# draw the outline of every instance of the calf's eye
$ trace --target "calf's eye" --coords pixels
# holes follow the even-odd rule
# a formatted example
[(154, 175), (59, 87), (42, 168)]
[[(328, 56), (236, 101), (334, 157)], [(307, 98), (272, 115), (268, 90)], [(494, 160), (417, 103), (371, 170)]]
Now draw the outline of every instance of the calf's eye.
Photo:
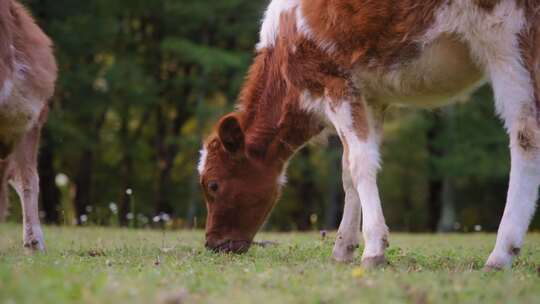
[(208, 184), (208, 188), (210, 192), (215, 193), (219, 190), (219, 186), (217, 182), (215, 181), (210, 181)]

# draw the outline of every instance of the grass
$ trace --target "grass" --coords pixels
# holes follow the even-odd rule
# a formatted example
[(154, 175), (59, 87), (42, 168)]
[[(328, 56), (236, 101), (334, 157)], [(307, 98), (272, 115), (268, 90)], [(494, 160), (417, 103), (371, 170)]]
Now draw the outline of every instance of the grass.
[(520, 256), (511, 271), (485, 273), (480, 270), (496, 239), (494, 234), (442, 235), (426, 235), (392, 234), (388, 255), (391, 265), (383, 269), (366, 272), (357, 265), (343, 265), (332, 262), (330, 256), (333, 243), (333, 234), (324, 239), (318, 233), (260, 234), (257, 239), (274, 241), (278, 243), (265, 248), (253, 248), (243, 256), (213, 254), (203, 249), (203, 231), (156, 231), (95, 228), (45, 228), (48, 253), (25, 257), (20, 246), (20, 226), (0, 224), (0, 303), (351, 303), (540, 303), (540, 277), (537, 269), (540, 264), (540, 234), (530, 234)]

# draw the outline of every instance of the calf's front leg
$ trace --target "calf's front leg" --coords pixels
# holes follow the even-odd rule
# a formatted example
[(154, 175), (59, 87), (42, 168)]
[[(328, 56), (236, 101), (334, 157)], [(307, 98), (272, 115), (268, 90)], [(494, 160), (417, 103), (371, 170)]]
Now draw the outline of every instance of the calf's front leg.
[[(379, 167), (379, 154), (380, 136), (382, 132), (382, 122), (383, 110), (368, 108), (367, 104), (360, 98), (353, 98), (349, 100), (344, 100), (338, 103), (328, 103), (325, 111), (328, 118), (334, 125), (343, 143), (344, 149), (344, 184), (346, 188), (349, 184), (348, 178), (350, 175), (350, 183), (356, 191), (349, 189), (344, 212), (344, 219), (342, 223), (336, 244), (338, 251), (334, 250), (334, 257), (339, 258), (338, 254), (344, 252), (343, 246), (354, 245), (351, 241), (340, 244), (339, 236), (353, 236), (356, 231), (360, 216), (355, 216), (355, 212), (362, 211), (362, 229), (365, 245), (362, 257), (362, 263), (364, 267), (371, 268), (386, 263), (384, 252), (388, 245), (388, 231), (383, 214), (376, 180)], [(344, 256), (348, 259), (352, 258), (349, 248), (345, 247), (346, 254)], [(354, 203), (361, 202), (361, 208)]]

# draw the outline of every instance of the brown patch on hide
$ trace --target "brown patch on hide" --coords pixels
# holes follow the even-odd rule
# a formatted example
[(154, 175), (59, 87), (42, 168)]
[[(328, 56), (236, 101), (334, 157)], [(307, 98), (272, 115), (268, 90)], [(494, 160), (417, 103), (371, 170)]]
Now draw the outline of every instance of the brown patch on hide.
[(489, 13), (491, 13), (495, 8), (501, 1), (502, 0), (474, 0), (475, 4), (482, 9)]
[(11, 0), (0, 0), (0, 90), (3, 86), (5, 80), (10, 78), (13, 70), (13, 53), (11, 49), (11, 46), (13, 42), (11, 20), (12, 19), (11, 14), (10, 8), (11, 4)]
[[(16, 1), (8, 0), (0, 0), (0, 90), (4, 88), (6, 81), (11, 81), (11, 85), (23, 95), (18, 99), (9, 99), (10, 107), (4, 107), (0, 114), (1, 119), (0, 124), (0, 156), (4, 157), (12, 151), (27, 130), (34, 124), (41, 126), (46, 122), (48, 99), (53, 95), (57, 72), (56, 62), (53, 54), (51, 41), (36, 24), (27, 10)], [(30, 106), (26, 104), (42, 102), (40, 117), (36, 117), (34, 109), (28, 109), (37, 105)], [(8, 91), (4, 97), (12, 97), (10, 92)], [(9, 110), (16, 107), (17, 111)]]
[(35, 23), (30, 14), (22, 5), (12, 0), (11, 11), (12, 18), (10, 25), (15, 53), (15, 61), (28, 67), (23, 72), (26, 80), (26, 84), (35, 96), (45, 102), (53, 95), (57, 73), (57, 68), (52, 49), (52, 42)]
[(530, 151), (536, 148), (536, 146), (534, 142), (534, 135), (530, 130), (526, 129), (522, 130), (517, 133), (517, 138), (519, 146), (526, 152)]
[[(0, 157), (5, 157), (10, 154), (32, 124), (43, 125), (46, 121), (48, 99), (53, 95), (57, 72), (56, 62), (53, 54), (51, 41), (36, 24), (26, 9), (16, 1), (8, 0), (0, 0), (0, 91), (9, 80), (12, 86), (20, 91), (23, 97), (9, 100), (10, 106), (4, 107), (0, 114)], [(41, 115), (36, 117), (34, 109), (29, 110), (30, 106), (26, 107), (28, 103), (42, 102)], [(4, 97), (12, 97), (11, 93), (7, 90)], [(16, 107), (17, 111), (9, 110)]]
[(370, 66), (389, 67), (395, 64), (409, 61), (417, 57), (422, 49), (417, 41), (434, 21), (435, 11), (446, 1), (442, 0), (429, 0), (421, 1), (413, 0), (393, 1), (389, 0), (369, 1), (347, 0), (301, 0), (301, 10), (312, 33), (318, 44), (323, 46), (330, 45), (329, 49), (342, 56), (347, 56), (351, 64), (360, 63)]
[(533, 85), (536, 110), (536, 120), (540, 126), (540, 43), (540, 2), (536, 0), (518, 0), (517, 2), (519, 6), (523, 8), (526, 16), (526, 25), (523, 31), (519, 35), (520, 48), (526, 68), (530, 75)]
[(297, 32), (295, 11), (281, 14), (280, 35), (278, 39), (276, 49), (280, 49), (285, 61), (284, 69), (285, 73), (283, 76), (298, 90), (308, 90), (313, 96), (318, 97), (325, 96), (334, 102), (340, 101), (345, 97), (351, 95), (350, 80), (350, 72), (351, 66), (346, 57), (342, 56), (330, 55), (319, 47), (313, 41), (306, 38)]
[(517, 247), (511, 247), (509, 251), (510, 255), (515, 256), (516, 256), (520, 255), (521, 251), (521, 248)]
[(384, 237), (382, 240), (383, 250), (388, 248), (390, 245), (387, 237)]
[(519, 122), (518, 129), (516, 136), (517, 143), (521, 149), (525, 152), (525, 155), (533, 155), (540, 147), (540, 142), (539, 144), (540, 136), (540, 126), (538, 125), (537, 114), (537, 109), (532, 105), (528, 107), (525, 107), (522, 111)]
[(355, 250), (359, 248), (359, 244), (351, 244), (346, 247), (346, 251), (350, 253), (353, 252), (357, 251)]
[(350, 103), (351, 113), (353, 125), (354, 130), (356, 134), (360, 139), (365, 140), (368, 138), (369, 132), (369, 128), (368, 123), (365, 106), (364, 107), (363, 101), (359, 101)]

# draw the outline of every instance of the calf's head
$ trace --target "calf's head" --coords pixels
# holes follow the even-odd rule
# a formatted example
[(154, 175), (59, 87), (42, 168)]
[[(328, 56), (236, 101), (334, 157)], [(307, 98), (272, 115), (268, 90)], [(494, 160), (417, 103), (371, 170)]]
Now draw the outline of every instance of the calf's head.
[(207, 208), (206, 237), (206, 247), (214, 251), (225, 252), (242, 253), (248, 250), (255, 235), (265, 221), (280, 195), (280, 179), (284, 163), (278, 160), (268, 160), (273, 157), (263, 157), (249, 156), (253, 153), (247, 153), (246, 137), (239, 118), (233, 113), (221, 119), (217, 128), (217, 132), (207, 140), (201, 153), (201, 159), (199, 165), (200, 181)]

